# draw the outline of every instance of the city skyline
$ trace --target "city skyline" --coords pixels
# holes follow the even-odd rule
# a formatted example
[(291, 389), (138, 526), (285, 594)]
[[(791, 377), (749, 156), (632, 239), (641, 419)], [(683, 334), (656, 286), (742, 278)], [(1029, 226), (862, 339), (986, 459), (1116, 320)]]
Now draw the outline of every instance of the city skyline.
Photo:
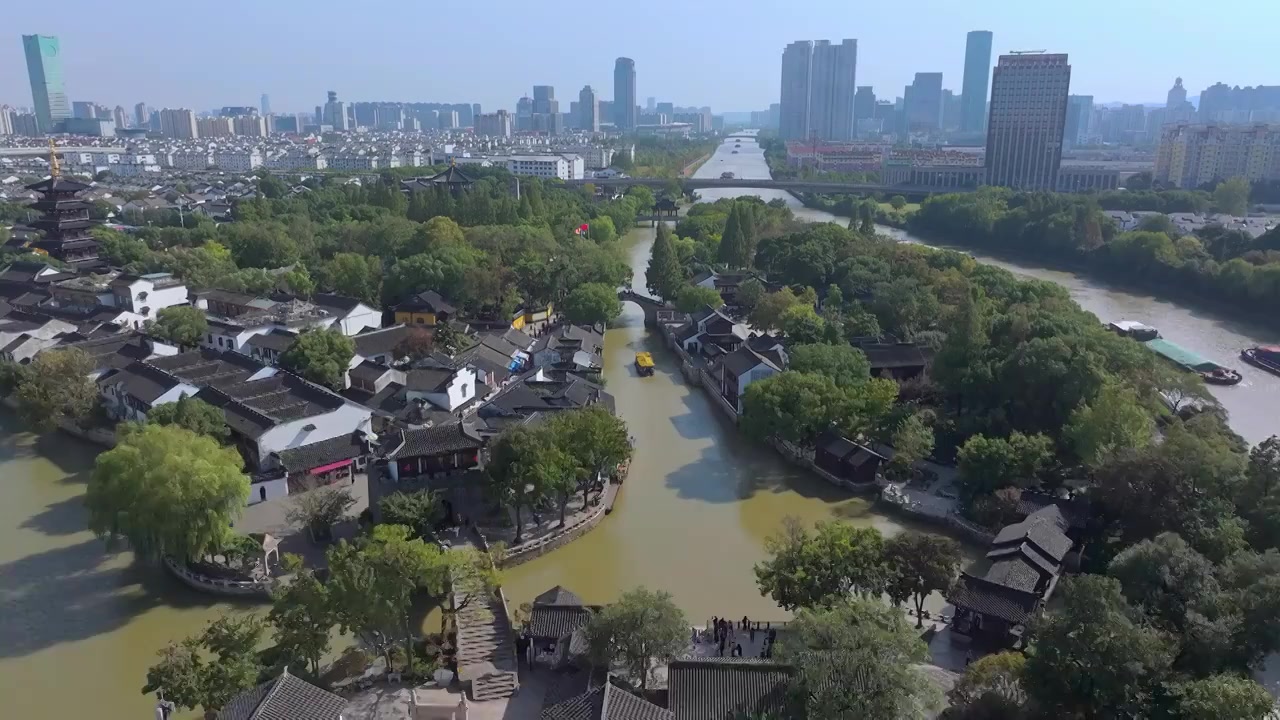
[[(1192, 97), (1218, 81), (1241, 86), (1274, 83), (1278, 68), (1257, 61), (1267, 28), (1280, 20), (1280, 7), (1249, 7), (1250, 22), (1226, 41), (1186, 26), (1178, 6), (1193, 7), (1189, 2), (1168, 2), (1159, 14), (1114, 3), (1086, 2), (1050, 22), (1043, 12), (1002, 1), (985, 4), (981, 13), (924, 0), (905, 24), (900, 17), (866, 18), (847, 6), (821, 0), (789, 15), (760, 3), (745, 2), (731, 8), (680, 5), (679, 22), (666, 23), (662, 41), (640, 38), (605, 44), (547, 46), (532, 59), (514, 43), (499, 43), (443, 72), (387, 73), (388, 62), (374, 55), (320, 56), (290, 49), (313, 31), (339, 26), (352, 33), (377, 31), (383, 16), (362, 19), (323, 4), (304, 16), (288, 8), (245, 7), (245, 12), (280, 16), (280, 22), (244, 22), (233, 7), (215, 17), (199, 16), (209, 31), (199, 37), (168, 40), (163, 33), (144, 44), (125, 45), (105, 57), (100, 53), (101, 22), (87, 0), (67, 0), (55, 22), (32, 6), (17, 6), (10, 14), (14, 35), (0, 40), (0, 62), (9, 67), (22, 62), (19, 34), (51, 34), (61, 38), (68, 97), (128, 107), (142, 100), (152, 107), (208, 108), (251, 104), (265, 92), (278, 112), (308, 111), (327, 88), (351, 100), (478, 102), (485, 110), (506, 109), (535, 82), (580, 89), (586, 83), (611, 95), (613, 60), (619, 55), (633, 58), (639, 71), (638, 97), (654, 96), (683, 105), (709, 105), (720, 111), (758, 111), (777, 101), (777, 53), (796, 38), (847, 37), (859, 40), (858, 83), (875, 87), (878, 96), (891, 99), (919, 72), (943, 72), (945, 88), (960, 93), (967, 31), (980, 28), (995, 33), (993, 56), (1015, 50), (1050, 48), (1073, 55), (1073, 93), (1092, 95), (1099, 102), (1160, 103), (1173, 77), (1181, 75)], [(450, 22), (483, 26), (490, 36), (517, 35), (526, 29), (530, 14), (460, 6)], [(0, 80), (0, 103), (28, 105), (31, 97), (24, 73), (6, 73)], [(189, 68), (215, 57), (220, 72), (192, 75)], [(429, 10), (407, 6), (396, 22), (410, 23)], [(255, 53), (232, 53), (222, 38), (234, 37)], [(171, 7), (155, 16), (182, 23)], [(148, 23), (146, 1), (133, 22)], [(706, 28), (723, 28), (723, 42)], [(657, 0), (656, 13), (674, 3)], [(277, 33), (285, 25), (296, 32)], [(1117, 73), (1117, 56), (1125, 59)]]

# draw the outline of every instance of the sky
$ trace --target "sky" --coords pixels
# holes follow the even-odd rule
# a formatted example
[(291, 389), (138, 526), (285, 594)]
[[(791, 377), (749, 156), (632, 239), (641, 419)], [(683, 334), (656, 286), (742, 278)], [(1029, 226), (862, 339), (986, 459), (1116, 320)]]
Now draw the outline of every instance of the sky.
[(1161, 102), (1178, 75), (1193, 96), (1218, 80), (1233, 85), (1280, 84), (1280, 54), (1274, 43), (1280, 20), (1280, 0), (919, 0), (903, 3), (862, 3), (849, 0), (556, 0), (466, 0), (222, 0), (218, 2), (59, 0), (55, 3), (8, 2), (0, 42), (0, 104), (31, 105), (21, 34), (59, 35), (68, 96), (111, 106), (189, 107), (198, 111), (229, 105), (257, 105), (261, 94), (269, 94), (273, 112), (310, 112), (332, 89), (347, 101), (479, 102), (485, 112), (513, 106), (534, 84), (553, 84), (563, 112), (587, 83), (604, 99), (612, 99), (612, 67), (618, 55), (635, 59), (639, 102), (651, 96), (680, 105), (710, 105), (715, 112), (762, 110), (779, 97), (781, 49), (792, 40), (856, 38), (858, 42), (856, 84), (874, 86), (880, 98), (898, 97), (916, 72), (944, 72), (944, 87), (960, 91), (966, 31), (980, 29), (994, 32), (993, 53), (1034, 49), (1069, 53), (1072, 67), (1071, 93), (1093, 95), (1096, 102)]

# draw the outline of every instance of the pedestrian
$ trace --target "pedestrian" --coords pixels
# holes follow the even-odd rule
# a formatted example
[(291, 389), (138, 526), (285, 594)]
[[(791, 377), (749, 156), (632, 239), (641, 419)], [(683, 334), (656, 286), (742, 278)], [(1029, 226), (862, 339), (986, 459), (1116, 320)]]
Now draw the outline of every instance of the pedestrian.
[(691, 644), (695, 646), (698, 645), (698, 632), (696, 628), (691, 628)]
[(718, 651), (718, 656), (723, 657), (725, 648), (725, 641), (723, 637), (719, 640)]
[(750, 642), (754, 643), (755, 639), (755, 634), (756, 630), (753, 624), (749, 630)]
[(748, 628), (749, 620), (748, 618), (745, 614), (742, 620), (742, 629), (745, 630)]
[(743, 657), (743, 648), (741, 644), (737, 644), (734, 648), (733, 653), (734, 657), (739, 657), (739, 658)]

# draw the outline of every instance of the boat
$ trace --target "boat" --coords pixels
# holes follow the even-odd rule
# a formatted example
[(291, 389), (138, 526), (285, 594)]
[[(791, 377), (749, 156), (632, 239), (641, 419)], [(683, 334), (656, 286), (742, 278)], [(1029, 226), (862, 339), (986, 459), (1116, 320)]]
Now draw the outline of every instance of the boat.
[(1208, 384), (1228, 386), (1238, 384), (1242, 379), (1242, 375), (1238, 371), (1223, 366), (1199, 356), (1192, 352), (1165, 340), (1157, 338), (1143, 342), (1145, 346), (1180, 367), (1197, 374)]
[(1270, 346), (1259, 346), (1243, 350), (1240, 354), (1241, 359), (1247, 363), (1276, 375), (1280, 375), (1280, 346), (1272, 345)]
[(738, 150), (733, 150), (731, 154), (738, 154)]
[(1113, 332), (1124, 337), (1129, 337), (1139, 341), (1146, 341), (1158, 339), (1161, 337), (1157, 329), (1136, 321), (1121, 320), (1107, 324), (1107, 328)]
[(642, 376), (650, 376), (654, 374), (654, 363), (650, 352), (637, 352), (635, 356), (635, 365), (638, 373)]

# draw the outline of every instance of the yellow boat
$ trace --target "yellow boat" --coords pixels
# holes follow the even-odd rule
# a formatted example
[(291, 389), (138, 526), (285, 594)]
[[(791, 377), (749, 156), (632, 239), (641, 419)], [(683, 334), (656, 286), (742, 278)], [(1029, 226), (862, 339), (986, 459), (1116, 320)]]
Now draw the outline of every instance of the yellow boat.
[(643, 376), (648, 376), (654, 374), (654, 363), (650, 352), (637, 352), (635, 358), (635, 365), (639, 374)]

